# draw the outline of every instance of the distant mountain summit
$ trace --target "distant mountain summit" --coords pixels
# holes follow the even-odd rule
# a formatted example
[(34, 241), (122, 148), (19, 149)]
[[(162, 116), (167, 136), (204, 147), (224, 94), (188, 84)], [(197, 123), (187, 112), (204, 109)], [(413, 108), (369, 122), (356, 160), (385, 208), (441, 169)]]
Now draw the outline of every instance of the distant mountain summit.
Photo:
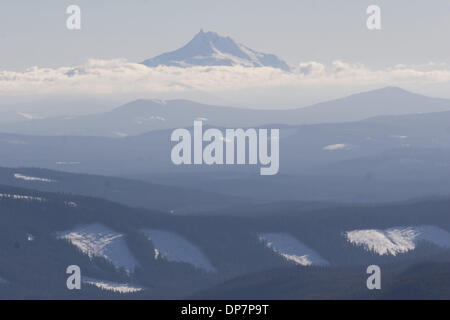
[(290, 67), (275, 55), (257, 52), (241, 44), (239, 44), (229, 37), (223, 37), (214, 32), (205, 32), (201, 30), (191, 41), (181, 48), (172, 52), (168, 52), (142, 62), (145, 66), (153, 67), (161, 65), (170, 66), (186, 67), (197, 66), (233, 66), (238, 65), (248, 67), (271, 67), (289, 71)]

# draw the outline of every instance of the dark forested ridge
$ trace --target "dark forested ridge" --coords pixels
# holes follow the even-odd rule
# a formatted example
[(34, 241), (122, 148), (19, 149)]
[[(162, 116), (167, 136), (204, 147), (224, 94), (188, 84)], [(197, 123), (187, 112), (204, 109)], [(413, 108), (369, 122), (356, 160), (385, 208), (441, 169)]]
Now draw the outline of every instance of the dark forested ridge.
[[(378, 295), (388, 298), (400, 298), (409, 294), (408, 288), (417, 288), (413, 297), (444, 297), (449, 293), (441, 286), (447, 284), (448, 250), (428, 243), (419, 243), (414, 250), (397, 255), (378, 255), (348, 242), (343, 232), (356, 229), (383, 229), (397, 226), (432, 225), (450, 231), (449, 207), (450, 199), (438, 199), (380, 206), (302, 207), (295, 203), (275, 204), (268, 206), (266, 212), (255, 206), (256, 212), (245, 217), (231, 208), (229, 214), (180, 216), (151, 210), (132, 208), (102, 199), (61, 193), (52, 193), (0, 185), (0, 279), (0, 298), (177, 298), (196, 297), (289, 298), (367, 298), (369, 294), (365, 288), (366, 265), (379, 264), (385, 272), (386, 285)], [(58, 232), (93, 224), (100, 224), (123, 235), (127, 247), (138, 264), (133, 272), (118, 268), (110, 261), (100, 257), (90, 257), (68, 242), (57, 238)], [(207, 272), (187, 263), (155, 258), (153, 243), (140, 232), (145, 228), (169, 231), (183, 237), (200, 248), (216, 271)], [(329, 262), (327, 266), (299, 266), (270, 249), (257, 236), (265, 233), (287, 233), (298, 239)], [(91, 278), (138, 285), (146, 289), (136, 293), (115, 293), (84, 284), (81, 291), (69, 291), (66, 287), (66, 267), (73, 264), (80, 265), (83, 275)], [(425, 278), (430, 281), (428, 286), (422, 283)], [(265, 297), (261, 292), (273, 292)]]
[(208, 210), (213, 210), (236, 204), (249, 203), (245, 199), (235, 196), (228, 196), (221, 194), (189, 188), (176, 187), (146, 182), (140, 180), (98, 175), (80, 174), (36, 168), (6, 168), (0, 167), (0, 184), (34, 189), (43, 191), (76, 194), (107, 199), (133, 207), (139, 207), (183, 214)]
[(295, 267), (274, 269), (267, 271), (246, 275), (230, 280), (220, 285), (197, 293), (190, 298), (195, 299), (241, 299), (245, 300), (252, 299), (287, 300), (310, 299), (446, 299), (450, 299), (450, 251), (443, 254), (434, 256), (420, 263), (406, 264), (390, 264), (382, 266), (382, 290), (368, 290), (365, 284), (366, 276), (362, 267), (334, 268), (326, 269), (314, 267), (306, 268)]

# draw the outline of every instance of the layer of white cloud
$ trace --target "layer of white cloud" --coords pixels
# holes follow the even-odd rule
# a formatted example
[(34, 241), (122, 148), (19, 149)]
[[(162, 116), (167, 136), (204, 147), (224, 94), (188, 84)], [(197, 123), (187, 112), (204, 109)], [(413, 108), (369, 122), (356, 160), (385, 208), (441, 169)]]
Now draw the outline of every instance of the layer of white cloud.
[(414, 90), (418, 88), (433, 88), (429, 91), (434, 94), (439, 87), (444, 94), (450, 86), (450, 67), (440, 64), (428, 64), (420, 66), (410, 66), (400, 65), (375, 71), (361, 64), (352, 64), (337, 60), (328, 65), (313, 61), (300, 63), (292, 73), (267, 67), (253, 68), (238, 66), (196, 67), (186, 68), (161, 66), (153, 68), (121, 59), (111, 60), (97, 60), (91, 59), (86, 64), (73, 67), (47, 68), (33, 67), (23, 72), (7, 71), (0, 71), (0, 95), (5, 96), (52, 95), (75, 95), (79, 96), (90, 95), (149, 95), (160, 96), (198, 92), (217, 95), (224, 94), (231, 96), (238, 91), (251, 93), (267, 91), (285, 96), (301, 90), (323, 90), (323, 95), (337, 87), (344, 88), (373, 88), (394, 85)]

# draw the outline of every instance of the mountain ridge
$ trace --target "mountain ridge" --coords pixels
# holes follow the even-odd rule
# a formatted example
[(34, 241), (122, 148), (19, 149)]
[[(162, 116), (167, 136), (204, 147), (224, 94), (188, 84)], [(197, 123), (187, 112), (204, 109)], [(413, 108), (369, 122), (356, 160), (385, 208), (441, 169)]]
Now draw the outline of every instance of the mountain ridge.
[(189, 100), (178, 99), (174, 100), (151, 100), (139, 99), (122, 105), (110, 111), (106, 112), (75, 117), (64, 117), (30, 120), (18, 122), (1, 124), (0, 132), (21, 134), (48, 135), (71, 135), (119, 137), (138, 135), (146, 132), (192, 126), (194, 120), (203, 120), (206, 125), (221, 127), (257, 127), (270, 124), (291, 125), (304, 125), (326, 123), (338, 123), (358, 121), (380, 116), (415, 114), (450, 111), (450, 99), (432, 98), (394, 87), (384, 88), (355, 94), (306, 107), (280, 110), (272, 109), (254, 109), (204, 104)]

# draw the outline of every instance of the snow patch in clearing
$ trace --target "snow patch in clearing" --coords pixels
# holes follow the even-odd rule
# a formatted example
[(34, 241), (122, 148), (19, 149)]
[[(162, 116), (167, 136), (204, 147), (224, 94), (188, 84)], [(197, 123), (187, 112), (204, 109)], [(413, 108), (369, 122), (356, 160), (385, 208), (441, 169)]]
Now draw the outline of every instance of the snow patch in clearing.
[(348, 241), (359, 246), (363, 246), (365, 250), (374, 252), (380, 255), (391, 255), (395, 256), (400, 253), (404, 253), (415, 249), (419, 242), (428, 242), (444, 248), (450, 248), (450, 233), (436, 226), (416, 226), (412, 227), (395, 227), (384, 230), (371, 229), (350, 231), (345, 233), (345, 236)]
[(17, 115), (19, 115), (28, 120), (44, 119), (44, 118), (39, 116), (35, 116), (31, 114), (23, 112), (17, 112)]
[(93, 278), (83, 277), (83, 278), (82, 282), (88, 284), (89, 284), (101, 289), (114, 292), (126, 294), (124, 293), (133, 293), (138, 292), (144, 290), (144, 287), (128, 284), (123, 284), (110, 281), (94, 279)]
[(71, 201), (66, 201), (64, 202), (65, 206), (66, 206), (70, 208), (75, 208), (79, 205), (75, 202)]
[(305, 245), (292, 236), (288, 234), (282, 233), (265, 233), (259, 235), (259, 240), (265, 244), (269, 248), (286, 259), (300, 265), (306, 266), (315, 265), (329, 265), (329, 262), (323, 258), (315, 251)]
[(351, 148), (350, 146), (346, 144), (340, 143), (341, 144), (336, 144), (328, 145), (324, 147), (323, 146), (323, 150), (329, 151), (344, 150), (351, 150)]
[(167, 101), (163, 99), (154, 99), (150, 100), (153, 101), (153, 102), (158, 104), (165, 105), (167, 104)]
[(26, 145), (30, 143), (27, 142), (22, 140), (14, 139), (0, 139), (1, 142), (5, 142), (9, 144), (20, 145)]
[(155, 259), (158, 259), (160, 256), (171, 262), (182, 262), (190, 264), (200, 269), (210, 272), (216, 272), (216, 269), (212, 265), (208, 259), (199, 248), (184, 238), (172, 232), (157, 230), (152, 230), (146, 229), (142, 231), (148, 239), (152, 241), (155, 248)]
[(0, 199), (2, 198), (7, 199), (22, 200), (31, 201), (35, 201), (42, 202), (46, 201), (46, 199), (41, 197), (36, 197), (24, 195), (12, 194), (4, 194), (0, 193)]
[(55, 163), (58, 165), (78, 165), (82, 163), (80, 162), (72, 161), (68, 162), (64, 161), (59, 161)]
[(35, 177), (23, 175), (19, 173), (14, 173), (14, 178), (23, 180), (28, 181), (34, 181), (50, 183), (51, 182), (55, 182), (55, 180), (48, 179), (46, 178)]
[(99, 223), (94, 223), (89, 225), (80, 227), (70, 231), (57, 232), (58, 239), (65, 239), (70, 241), (75, 246), (90, 257), (102, 257), (109, 261), (118, 268), (123, 267), (126, 271), (130, 272), (134, 270), (138, 263), (127, 246), (124, 238), (124, 234), (118, 233)]
[(161, 116), (156, 115), (152, 115), (152, 116), (145, 117), (143, 116), (135, 118), (135, 120), (134, 120), (137, 124), (142, 125), (149, 122), (150, 121), (156, 120), (159, 121), (166, 121), (166, 118)]
[(166, 119), (164, 117), (160, 116), (151, 116), (150, 119), (151, 120), (166, 121)]

